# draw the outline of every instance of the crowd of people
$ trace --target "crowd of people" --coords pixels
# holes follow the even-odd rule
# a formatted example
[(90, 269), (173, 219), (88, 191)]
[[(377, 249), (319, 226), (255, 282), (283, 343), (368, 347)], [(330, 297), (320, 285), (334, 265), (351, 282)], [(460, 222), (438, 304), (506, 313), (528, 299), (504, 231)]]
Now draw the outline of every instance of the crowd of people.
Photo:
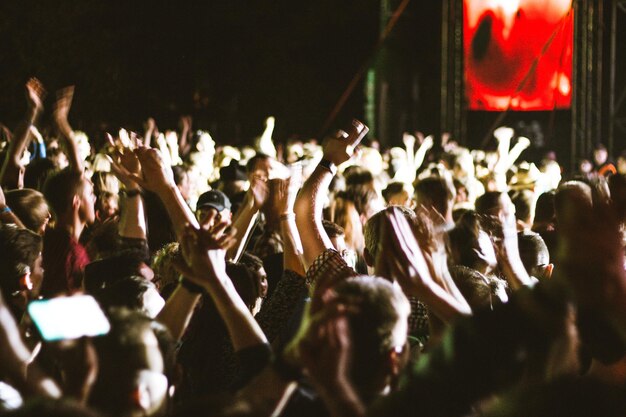
[[(624, 223), (626, 219), (626, 156), (613, 164), (602, 145), (577, 173), (565, 174), (553, 154), (534, 164), (522, 158), (531, 141), (505, 126), (494, 131), (497, 150), (468, 150), (448, 136), (403, 135), (403, 147), (383, 149), (358, 120), (322, 140), (273, 140), (274, 119), (270, 117), (253, 146), (238, 148), (214, 141), (209, 132), (194, 131), (191, 117), (181, 116), (179, 129), (161, 131), (154, 119), (148, 119), (140, 133), (124, 129), (91, 140), (68, 122), (74, 88), (59, 90), (51, 113), (51, 126), (40, 125), (45, 87), (34, 78), (26, 83), (27, 114), (12, 132), (4, 128), (0, 199), (0, 416), (626, 416), (626, 287)], [(95, 298), (111, 327), (101, 335), (48, 339), (30, 312), (29, 305), (42, 301), (86, 296)], [(81, 318), (77, 310), (69, 320), (55, 324), (62, 330)]]

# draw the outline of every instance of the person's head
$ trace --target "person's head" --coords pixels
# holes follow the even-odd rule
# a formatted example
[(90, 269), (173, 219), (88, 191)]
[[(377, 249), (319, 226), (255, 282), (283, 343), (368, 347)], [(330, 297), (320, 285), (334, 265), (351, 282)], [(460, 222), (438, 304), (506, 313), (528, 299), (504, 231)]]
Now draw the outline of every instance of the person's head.
[(95, 194), (98, 195), (104, 192), (109, 192), (113, 194), (118, 194), (120, 189), (120, 183), (118, 179), (115, 175), (110, 172), (97, 171), (93, 174), (91, 179), (93, 184)]
[(198, 199), (196, 211), (196, 216), (199, 222), (203, 223), (203, 222), (211, 213), (215, 215), (214, 223), (216, 223), (223, 219), (231, 219), (231, 203), (228, 197), (222, 192), (218, 190), (210, 190), (200, 195)]
[(422, 179), (418, 182), (415, 188), (416, 197), (418, 205), (423, 206), (430, 210), (433, 209), (440, 215), (444, 217), (447, 221), (451, 222), (452, 218), (452, 210), (456, 195), (456, 191), (451, 181), (443, 177), (430, 177)]
[(518, 233), (518, 246), (521, 259), (524, 266), (529, 275), (533, 276), (539, 279), (548, 279), (551, 277), (554, 265), (550, 263), (550, 254), (548, 248), (543, 239), (539, 234), (527, 231)]
[(399, 374), (407, 363), (408, 357), (407, 335), (410, 306), (408, 300), (398, 285), (390, 282), (383, 278), (370, 276), (360, 276), (342, 281), (333, 288), (334, 300), (356, 310), (348, 316), (351, 346), (348, 376), (363, 400), (368, 401), (385, 390)]
[(74, 219), (79, 221), (83, 224), (92, 224), (95, 220), (95, 214), (94, 207), (96, 198), (93, 189), (93, 184), (85, 176), (70, 169), (64, 169), (54, 174), (48, 178), (44, 187), (44, 194), (58, 222), (68, 222)]
[(32, 189), (25, 188), (7, 191), (5, 194), (6, 203), (14, 213), (22, 222), (26, 228), (41, 235), (44, 233), (51, 216), (48, 205), (42, 193)]
[(530, 229), (533, 223), (535, 207), (535, 195), (533, 191), (527, 190), (520, 190), (522, 191), (515, 192), (511, 198), (512, 202), (515, 207), (515, 215), (519, 231)]
[(104, 309), (108, 309), (112, 307), (123, 307), (131, 310), (140, 312), (151, 318), (155, 318), (163, 307), (165, 302), (159, 294), (155, 285), (143, 277), (135, 275), (124, 277), (109, 283), (103, 288), (93, 293), (94, 296)]
[(414, 211), (408, 208), (400, 206), (391, 206), (377, 213), (368, 220), (364, 228), (364, 239), (365, 243), (364, 256), (364, 260), (369, 267), (375, 267), (376, 259), (378, 255), (380, 247), (380, 242), (382, 242), (381, 229), (382, 222), (385, 220), (385, 216), (395, 210), (399, 210), (405, 217), (410, 224), (414, 222), (416, 218), (416, 215)]
[(19, 229), (13, 225), (0, 225), (0, 289), (7, 300), (18, 321), (25, 310), (27, 301), (37, 295), (43, 278), (43, 270), (41, 266), (42, 237), (27, 229)]
[(554, 199), (555, 214), (557, 223), (567, 215), (567, 211), (571, 209), (573, 205), (569, 204), (571, 199), (583, 202), (585, 205), (592, 206), (592, 191), (590, 186), (584, 182), (573, 180), (575, 181), (567, 181), (561, 184), (556, 191)]
[(376, 186), (373, 175), (368, 169), (358, 166), (350, 166), (344, 172), (346, 183), (346, 188), (344, 197), (352, 201), (361, 218), (363, 224), (374, 214), (383, 209), (385, 205), (382, 196)]
[(476, 270), (484, 274), (488, 273), (494, 269), (497, 264), (495, 251), (489, 235), (482, 227), (479, 215), (473, 211), (468, 211), (461, 216), (453, 229), (448, 232), (448, 245), (449, 263), (452, 265), (462, 265)]
[(268, 155), (262, 153), (258, 153), (249, 159), (246, 165), (246, 170), (249, 180), (251, 180), (253, 175), (261, 178), (266, 181), (270, 179), (270, 173), (272, 169), (272, 157)]
[(506, 282), (493, 276), (484, 275), (474, 269), (460, 265), (450, 266), (450, 273), (457, 287), (472, 309), (492, 309), (497, 305), (508, 302), (508, 296), (506, 290)]
[(412, 191), (412, 187), (408, 184), (401, 182), (391, 182), (382, 192), (383, 197), (389, 206), (395, 205), (402, 206), (411, 207), (412, 202), (411, 199)]
[(84, 290), (89, 293), (96, 293), (110, 286), (119, 280), (127, 278), (131, 276), (138, 276), (147, 281), (151, 281), (154, 277), (154, 272), (144, 261), (138, 254), (130, 253), (122, 253), (122, 254), (91, 262), (85, 267), (83, 283)]
[(182, 166), (178, 165), (172, 167), (174, 181), (185, 201), (188, 201), (190, 197), (191, 187), (189, 176), (187, 170)]
[(550, 191), (540, 195), (537, 200), (535, 210), (535, 215), (533, 225), (555, 224), (556, 217), (554, 201), (555, 199), (555, 191)]
[(90, 406), (108, 415), (123, 416), (149, 416), (157, 414), (165, 406), (168, 390), (168, 376), (171, 371), (172, 342), (163, 327), (140, 313), (124, 309), (113, 309), (108, 312), (111, 329), (107, 335), (93, 339), (98, 357), (99, 365), (98, 375), (89, 399)]
[(345, 192), (338, 192), (332, 202), (330, 208), (330, 220), (344, 229), (345, 242), (348, 248), (354, 251), (361, 252), (363, 248), (363, 227), (359, 213), (355, 206), (354, 202), (345, 196)]
[(607, 162), (608, 158), (608, 152), (606, 148), (603, 144), (597, 144), (594, 149), (593, 157), (596, 165), (599, 166)]
[(345, 232), (343, 228), (337, 224), (327, 220), (323, 220), (322, 223), (324, 229), (331, 241), (335, 250), (337, 250), (342, 256), (342, 257), (352, 268), (356, 268), (357, 258), (356, 253), (348, 248), (345, 239)]
[(47, 158), (42, 159), (36, 159), (27, 165), (24, 175), (24, 187), (37, 190), (42, 190), (47, 179), (50, 176), (58, 170), (53, 161)]
[(95, 213), (96, 217), (99, 221), (103, 222), (108, 219), (115, 217), (117, 215), (119, 208), (119, 198), (117, 194), (114, 194), (108, 191), (106, 191), (101, 193), (97, 196)]
[(239, 263), (247, 268), (251, 271), (251, 275), (252, 281), (250, 286), (252, 297), (249, 306), (254, 315), (260, 311), (262, 300), (267, 296), (268, 290), (268, 286), (267, 273), (264, 267), (263, 261), (259, 258), (245, 251), (240, 258)]
[(176, 263), (182, 260), (182, 254), (180, 250), (180, 246), (178, 242), (174, 242), (166, 245), (157, 251), (154, 255), (151, 266), (154, 271), (155, 277), (154, 282), (163, 298), (167, 300), (177, 286), (181, 275), (176, 267)]
[(478, 214), (487, 215), (498, 217), (508, 208), (510, 207), (512, 203), (510, 198), (507, 193), (496, 191), (488, 191), (478, 198), (476, 200), (475, 205), (475, 209)]

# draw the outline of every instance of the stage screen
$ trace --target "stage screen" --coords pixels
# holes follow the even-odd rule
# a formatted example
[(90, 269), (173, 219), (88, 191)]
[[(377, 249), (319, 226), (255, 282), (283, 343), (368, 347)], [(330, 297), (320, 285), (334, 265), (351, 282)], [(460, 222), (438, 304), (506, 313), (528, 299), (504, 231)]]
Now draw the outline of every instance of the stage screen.
[(572, 85), (573, 17), (570, 0), (464, 0), (464, 56), (465, 90), (469, 109), (497, 111), (510, 110), (534, 111), (570, 108), (571, 103)]

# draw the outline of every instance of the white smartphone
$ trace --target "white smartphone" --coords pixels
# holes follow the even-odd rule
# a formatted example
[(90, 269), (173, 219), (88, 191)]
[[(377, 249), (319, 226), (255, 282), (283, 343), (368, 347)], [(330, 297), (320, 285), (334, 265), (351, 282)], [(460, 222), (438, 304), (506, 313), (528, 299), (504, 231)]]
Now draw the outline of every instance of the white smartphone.
[(99, 305), (92, 296), (86, 295), (67, 296), (50, 299), (33, 301), (28, 305), (28, 312), (44, 340), (53, 341), (77, 339), (86, 336), (100, 336), (108, 333), (110, 329), (110, 323)]

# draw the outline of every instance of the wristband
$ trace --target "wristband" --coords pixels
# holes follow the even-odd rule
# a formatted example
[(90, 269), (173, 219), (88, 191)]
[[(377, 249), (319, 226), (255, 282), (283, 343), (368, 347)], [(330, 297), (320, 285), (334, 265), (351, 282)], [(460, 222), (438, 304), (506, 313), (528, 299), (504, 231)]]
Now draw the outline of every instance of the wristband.
[(131, 198), (139, 196), (141, 194), (141, 190), (139, 189), (132, 189), (128, 190), (121, 190), (119, 191), (119, 195), (123, 197)]
[(198, 285), (183, 277), (182, 276), (179, 280), (179, 284), (184, 288), (190, 292), (194, 294), (204, 294), (205, 292), (204, 288), (202, 286)]
[(332, 175), (336, 175), (337, 171), (337, 166), (332, 162), (326, 159), (322, 159), (319, 163), (318, 166), (319, 166), (329, 171)]
[(5, 206), (4, 208), (0, 209), (0, 214), (4, 214), (11, 213), (12, 211), (9, 206)]

